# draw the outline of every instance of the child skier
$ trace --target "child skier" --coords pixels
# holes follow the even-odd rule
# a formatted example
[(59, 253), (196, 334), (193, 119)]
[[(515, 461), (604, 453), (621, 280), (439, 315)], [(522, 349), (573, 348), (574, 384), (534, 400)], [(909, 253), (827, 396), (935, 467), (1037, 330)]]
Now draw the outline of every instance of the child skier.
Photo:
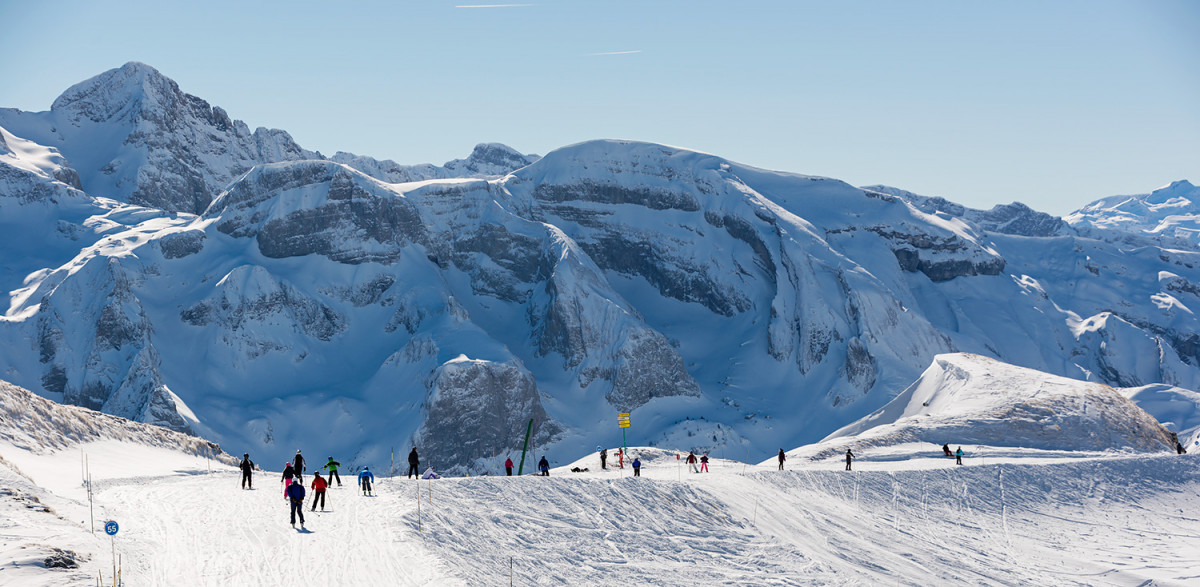
[(708, 466), (709, 458), (705, 452), (700, 460), (701, 462), (701, 472), (708, 472)]
[(285, 500), (287, 499), (287, 491), (292, 484), (295, 476), (293, 466), (291, 462), (285, 462), (285, 466), (282, 474), (281, 481), (284, 484)]
[(506, 472), (506, 476), (512, 476), (513, 462), (511, 458), (507, 458), (504, 464)]
[(342, 486), (338, 472), (339, 462), (335, 461), (332, 456), (330, 456), (327, 463), (323, 466), (328, 472), (328, 483), (331, 484), (336, 479), (338, 487)]
[(374, 478), (373, 474), (369, 471), (369, 468), (364, 466), (363, 470), (358, 474), (359, 483), (364, 495), (373, 495), (372, 486), (372, 482)]
[(312, 506), (312, 511), (316, 510), (318, 502), (320, 502), (322, 511), (325, 511), (325, 495), (328, 484), (319, 472), (314, 472), (314, 479), (311, 486), (314, 492), (314, 500)]
[(303, 507), (303, 503), (305, 496), (305, 490), (302, 484), (297, 482), (292, 484), (287, 488), (286, 495), (290, 502), (291, 518), (291, 525), (295, 527), (297, 515), (299, 516), (302, 531), (304, 528)]
[(641, 461), (639, 457), (635, 457), (635, 458), (632, 462), (632, 466), (634, 473), (635, 478), (640, 476)]
[(542, 473), (542, 476), (549, 476), (549, 463), (544, 455), (539, 462), (539, 469)]
[(956, 459), (956, 465), (962, 465), (962, 457), (964, 453), (961, 447), (959, 447), (955, 453)]

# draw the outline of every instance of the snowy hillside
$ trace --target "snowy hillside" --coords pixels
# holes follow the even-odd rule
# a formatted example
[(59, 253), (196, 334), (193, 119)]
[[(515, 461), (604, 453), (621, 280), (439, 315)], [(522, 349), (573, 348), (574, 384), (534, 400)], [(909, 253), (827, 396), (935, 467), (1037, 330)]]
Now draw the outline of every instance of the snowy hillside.
[(1062, 377), (1124, 387), (1158, 384), (1200, 389), (1200, 336), (1194, 308), (1200, 301), (1200, 254), (1139, 234), (1139, 246), (1088, 235), (1017, 203), (983, 212), (889, 188), (860, 189), (834, 179), (757, 169), (707, 154), (655, 144), (601, 140), (563, 147), (537, 159), (493, 143), (443, 167), (408, 166), (342, 153), (329, 160), (295, 145), (282, 131), (253, 131), (145, 65), (133, 63), (73, 86), (43, 114), (0, 109), (5, 149), (0, 155), (0, 242), (7, 307), (0, 322), (0, 375), (47, 398), (188, 432), (278, 461), (302, 446), (323, 445), (352, 465), (387, 462), (416, 443), (439, 468), (478, 473), (498, 454), (519, 447), (531, 419), (534, 445), (558, 459), (619, 440), (616, 412), (632, 412), (637, 443), (749, 453), (742, 458), (763, 459), (780, 447), (812, 442), (883, 407), (944, 353), (969, 352)]
[[(785, 471), (715, 458), (708, 473), (689, 473), (667, 450), (630, 446), (630, 454), (645, 456), (641, 477), (632, 477), (629, 468), (599, 470), (595, 455), (552, 470), (550, 477), (480, 477), (419, 480), (377, 477), (373, 497), (361, 496), (348, 473), (342, 486), (329, 488), (323, 509), (305, 499), (303, 525), (291, 526), (276, 472), (257, 472), (252, 489), (242, 490), (237, 471), (174, 453), (149, 453), (128, 442), (88, 447), (95, 483), (95, 518), (121, 524), (114, 543), (126, 585), (289, 585), (303, 581), (399, 585), (597, 585), (996, 584), (1113, 585), (1188, 584), (1200, 577), (1199, 544), (1191, 511), (1200, 505), (1200, 475), (1196, 456), (1077, 453), (1052, 457), (1018, 450), (961, 467), (888, 453), (879, 461), (868, 449), (851, 473), (830, 461), (789, 460)], [(95, 585), (98, 575), (111, 585), (112, 550), (102, 531), (91, 534), (86, 494), (78, 489), (78, 451), (36, 455), (0, 444), (0, 511), (4, 538), (0, 543), (0, 585)]]
[(818, 444), (822, 456), (840, 455), (848, 446), (860, 451), (897, 444), (924, 443), (937, 447), (945, 443), (1013, 447), (1053, 451), (1097, 451), (1126, 449), (1141, 452), (1163, 452), (1175, 449), (1168, 430), (1136, 404), (1106, 385), (1058, 377), (1010, 365), (975, 354), (940, 354), (920, 378), (880, 410), (835, 432)]

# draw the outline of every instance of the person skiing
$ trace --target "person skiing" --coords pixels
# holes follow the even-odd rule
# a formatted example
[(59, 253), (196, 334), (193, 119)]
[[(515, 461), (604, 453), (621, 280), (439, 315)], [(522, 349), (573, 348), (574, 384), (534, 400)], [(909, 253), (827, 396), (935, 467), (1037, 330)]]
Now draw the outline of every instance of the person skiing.
[(311, 486), (314, 492), (314, 500), (312, 506), (312, 511), (316, 510), (318, 501), (320, 502), (322, 511), (325, 511), (325, 495), (328, 484), (325, 478), (322, 477), (319, 471), (315, 471), (314, 474), (314, 478)]
[(849, 471), (853, 469), (851, 469), (851, 465), (852, 459), (856, 457), (849, 448), (846, 452), (845, 459), (846, 465), (845, 470)]
[(334, 480), (336, 479), (338, 487), (342, 486), (338, 472), (339, 462), (335, 461), (332, 456), (330, 456), (327, 463), (322, 467), (328, 471), (328, 483), (331, 485)]
[(632, 462), (632, 466), (635, 478), (636, 477), (640, 476), (640, 472), (641, 464), (639, 456), (635, 458)]
[(622, 449), (618, 449), (617, 453), (618, 459), (619, 468), (623, 469), (623, 465), (624, 453)]
[(293, 461), (293, 470), (298, 483), (303, 483), (302, 475), (305, 470), (305, 460), (300, 451), (299, 448)]
[(506, 472), (506, 476), (512, 476), (513, 462), (511, 458), (507, 458), (504, 464)]
[(962, 461), (963, 451), (960, 445), (955, 453), (956, 461), (956, 465), (962, 465)]
[(701, 472), (708, 472), (708, 466), (709, 458), (705, 452), (700, 460), (701, 462)]
[(607, 449), (602, 449), (600, 452), (600, 456), (601, 466), (602, 470), (606, 470), (607, 453)]
[(948, 457), (953, 455), (947, 444), (943, 444), (942, 448), (944, 452), (944, 455)]
[(784, 469), (784, 462), (786, 458), (784, 450), (780, 447), (778, 455), (778, 469), (782, 472)]
[(408, 473), (409, 479), (416, 475), (419, 480), (419, 473), (418, 469), (419, 463), (419, 458), (416, 447), (414, 446), (408, 456), (408, 460), (410, 467)]
[(297, 482), (289, 485), (286, 491), (286, 497), (290, 500), (291, 520), (291, 525), (295, 527), (297, 515), (299, 516), (302, 531), (304, 528), (303, 507), (303, 503), (305, 496), (305, 490), (302, 484)]
[(252, 471), (255, 464), (248, 458), (248, 453), (244, 453), (243, 458), (240, 464), (240, 468), (242, 472), (242, 489), (253, 489), (252, 484)]
[(372, 473), (370, 472), (368, 467), (364, 466), (363, 470), (358, 474), (359, 483), (364, 495), (373, 495), (372, 484), (374, 477)]
[(544, 454), (539, 463), (539, 469), (543, 476), (549, 476), (549, 464)]
[(291, 462), (285, 462), (285, 466), (282, 474), (281, 481), (284, 484), (285, 500), (287, 499), (287, 490), (293, 483), (293, 479), (295, 476), (293, 466)]
[(689, 451), (689, 454), (685, 462), (690, 465), (694, 473), (698, 473), (699, 471), (696, 464), (697, 463), (697, 459), (693, 451)]

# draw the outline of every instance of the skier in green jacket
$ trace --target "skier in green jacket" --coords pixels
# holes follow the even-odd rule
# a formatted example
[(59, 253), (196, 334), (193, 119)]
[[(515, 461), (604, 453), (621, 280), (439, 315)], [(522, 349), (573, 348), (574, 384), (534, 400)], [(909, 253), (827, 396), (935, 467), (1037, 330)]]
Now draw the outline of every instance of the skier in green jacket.
[(331, 482), (336, 479), (338, 487), (341, 487), (340, 475), (338, 475), (338, 468), (341, 464), (334, 460), (332, 456), (330, 456), (327, 463), (322, 467), (328, 471), (328, 480)]

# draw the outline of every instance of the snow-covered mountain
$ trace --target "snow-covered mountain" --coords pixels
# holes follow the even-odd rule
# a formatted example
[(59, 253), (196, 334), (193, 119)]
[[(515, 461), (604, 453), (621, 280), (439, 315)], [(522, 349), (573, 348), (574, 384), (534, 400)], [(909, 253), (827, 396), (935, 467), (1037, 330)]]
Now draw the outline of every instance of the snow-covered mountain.
[(1113, 196), (1100, 199), (1063, 218), (1072, 227), (1101, 234), (1124, 234), (1147, 235), (1184, 248), (1195, 248), (1200, 245), (1200, 188), (1185, 180), (1179, 180), (1146, 194)]
[[(528, 421), (535, 421), (534, 446), (560, 456), (618, 441), (615, 412), (634, 412), (631, 434), (647, 445), (686, 439), (696, 448), (741, 447), (758, 453), (815, 440), (886, 405), (942, 353), (970, 352), (1063, 377), (1129, 387), (1159, 383), (1200, 388), (1200, 338), (1192, 308), (1200, 303), (1200, 253), (1152, 243), (1138, 247), (1091, 236), (1019, 204), (979, 211), (889, 188), (860, 189), (834, 179), (762, 170), (686, 149), (624, 141), (593, 141), (557, 149), (539, 160), (498, 145), (480, 145), (468, 160), (413, 168), (340, 153), (331, 161), (297, 147), (250, 148), (255, 136), (287, 137), (280, 131), (249, 131), (144, 65), (131, 64), (69, 89), (49, 113), (0, 112), (6, 145), (18, 144), (0, 168), (26, 183), (2, 183), (0, 220), (22, 211), (3, 246), (53, 245), (5, 268), (10, 304), (0, 324), (0, 375), (48, 397), (200, 434), (232, 448), (281, 457), (301, 446), (322, 446), (346, 463), (385, 463), (415, 442), (436, 466), (467, 471), (521, 445)], [(68, 169), (77, 170), (82, 191), (72, 188)]]

